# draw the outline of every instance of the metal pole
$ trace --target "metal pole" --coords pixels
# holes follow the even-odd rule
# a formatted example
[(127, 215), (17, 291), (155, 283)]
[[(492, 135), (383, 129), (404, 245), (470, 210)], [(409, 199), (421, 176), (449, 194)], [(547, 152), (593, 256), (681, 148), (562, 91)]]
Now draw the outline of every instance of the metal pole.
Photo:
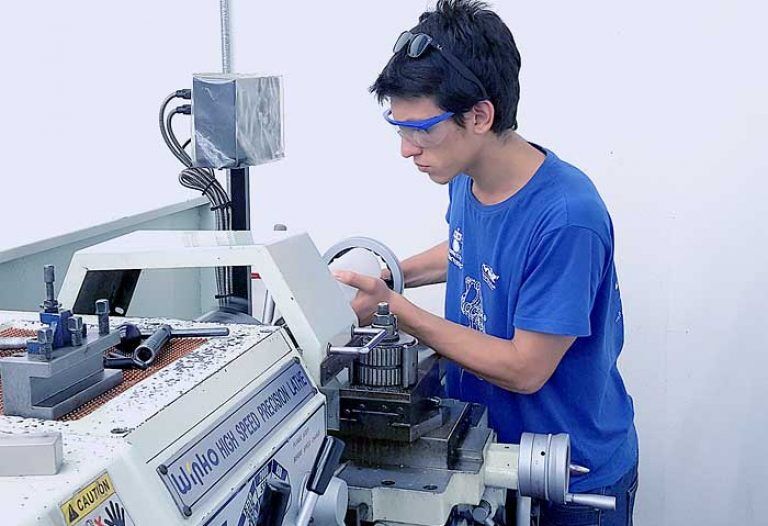
[(230, 6), (229, 4), (229, 0), (220, 0), (221, 34), (221, 44), (222, 66), (223, 73), (232, 73), (231, 42)]
[[(231, 202), (232, 224), (232, 230), (250, 230), (250, 196), (249, 171), (247, 167), (228, 170), (227, 175)], [(242, 311), (250, 315), (252, 314), (251, 289), (251, 267), (232, 267), (232, 292), (235, 297), (244, 300)]]
[[(250, 230), (250, 195), (249, 174), (248, 167), (227, 170), (227, 185), (231, 200), (232, 230)], [(231, 35), (231, 12), (229, 0), (220, 0), (222, 69), (225, 74), (233, 74), (232, 40)], [(251, 274), (250, 267), (232, 267), (232, 295), (245, 301), (240, 306), (240, 302), (234, 302), (238, 309), (252, 315), (251, 294)]]

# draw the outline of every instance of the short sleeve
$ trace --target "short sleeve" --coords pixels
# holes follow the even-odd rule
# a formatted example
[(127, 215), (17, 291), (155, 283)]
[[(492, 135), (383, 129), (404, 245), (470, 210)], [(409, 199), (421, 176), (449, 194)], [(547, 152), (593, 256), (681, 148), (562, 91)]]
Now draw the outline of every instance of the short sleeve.
[(450, 218), (452, 199), (454, 180), (449, 181), (448, 192), (448, 197), (449, 199), (445, 216), (445, 220), (447, 224), (450, 224)]
[(515, 328), (550, 334), (570, 336), (587, 336), (591, 334), (590, 317), (599, 286), (602, 280), (607, 263), (608, 250), (598, 234), (587, 228), (576, 226), (565, 226), (542, 236), (529, 255), (518, 297), (513, 321)]

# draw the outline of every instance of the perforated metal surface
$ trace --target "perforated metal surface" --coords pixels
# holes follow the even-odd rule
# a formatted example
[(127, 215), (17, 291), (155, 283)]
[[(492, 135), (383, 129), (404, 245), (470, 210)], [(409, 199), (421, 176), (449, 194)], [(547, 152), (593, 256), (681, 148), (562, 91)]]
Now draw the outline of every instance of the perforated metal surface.
[[(0, 331), (0, 338), (6, 338), (27, 337), (31, 338), (37, 334), (33, 331), (28, 329), (8, 328)], [(4, 349), (0, 348), (0, 358), (10, 356), (23, 354), (24, 350), (14, 349)]]
[[(131, 369), (125, 370), (122, 383), (109, 390), (83, 405), (79, 408), (63, 416), (58, 420), (65, 421), (77, 420), (91, 413), (126, 390), (199, 347), (208, 340), (201, 338), (185, 338), (173, 340), (163, 348), (152, 365), (146, 370)], [(34, 331), (23, 329), (10, 328), (0, 331), (0, 337), (35, 337)], [(22, 353), (18, 350), (0, 350), (0, 357), (9, 356)], [(0, 414), (3, 414), (2, 391), (2, 382), (0, 378)]]
[(68, 421), (77, 420), (91, 413), (107, 402), (141, 381), (149, 377), (158, 371), (201, 346), (207, 340), (203, 338), (190, 338), (184, 339), (171, 340), (160, 352), (151, 366), (145, 370), (133, 369), (125, 370), (122, 383), (90, 401), (79, 408), (60, 418), (61, 421)]

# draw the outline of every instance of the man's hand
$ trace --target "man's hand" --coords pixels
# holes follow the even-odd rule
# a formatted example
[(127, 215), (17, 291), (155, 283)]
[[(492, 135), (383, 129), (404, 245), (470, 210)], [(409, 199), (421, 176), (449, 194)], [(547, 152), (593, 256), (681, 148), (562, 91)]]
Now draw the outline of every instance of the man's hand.
[(333, 273), (337, 280), (347, 285), (359, 289), (351, 305), (358, 318), (360, 326), (369, 325), (379, 302), (391, 302), (392, 297), (395, 293), (390, 289), (382, 279), (372, 277), (363, 275), (349, 271), (339, 271)]

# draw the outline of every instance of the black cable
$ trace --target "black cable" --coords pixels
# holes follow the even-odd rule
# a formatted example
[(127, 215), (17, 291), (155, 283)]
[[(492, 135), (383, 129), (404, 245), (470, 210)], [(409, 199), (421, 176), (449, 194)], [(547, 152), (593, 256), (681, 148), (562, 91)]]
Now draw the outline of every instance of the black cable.
[[(180, 173), (179, 178), (180, 182), (184, 187), (199, 191), (207, 197), (212, 206), (211, 208), (214, 212), (217, 230), (229, 230), (231, 226), (231, 211), (228, 207), (230, 200), (228, 194), (215, 177), (212, 170), (201, 168), (187, 168)], [(230, 267), (216, 267), (216, 276), (219, 305), (223, 306), (227, 305), (232, 294), (232, 272)]]
[(179, 155), (176, 155), (183, 164), (188, 167), (192, 167), (192, 161), (188, 154), (182, 149), (181, 145), (176, 137), (172, 127), (173, 117), (184, 112), (178, 107), (172, 110), (166, 117), (165, 122), (165, 130), (172, 145), (172, 151), (176, 152)]
[(161, 106), (159, 114), (159, 125), (162, 138), (175, 157), (183, 164), (185, 164), (185, 160), (181, 157), (179, 152), (175, 149), (170, 140), (166, 126), (165, 114), (168, 104), (175, 98), (181, 97), (180, 93), (182, 93), (186, 90), (178, 90), (170, 94), (165, 98)]
[[(189, 138), (182, 146), (179, 142), (172, 127), (173, 117), (178, 114), (191, 114), (191, 104), (186, 104), (176, 107), (166, 115), (168, 106), (173, 99), (177, 98), (191, 100), (192, 91), (188, 89), (174, 91), (166, 97), (161, 105), (159, 115), (159, 125), (162, 138), (173, 155), (186, 167), (179, 175), (179, 181), (184, 187), (199, 191), (209, 200), (213, 211), (217, 230), (230, 230), (232, 221), (229, 195), (216, 178), (213, 170), (209, 168), (194, 168), (190, 155), (186, 151), (186, 147), (191, 143)], [(232, 290), (233, 276), (231, 267), (216, 267), (215, 271), (218, 292), (216, 296), (220, 306), (225, 306), (229, 303), (229, 299), (233, 294)]]
[(209, 209), (212, 211), (222, 210), (223, 209), (231, 206), (232, 205), (231, 201), (227, 201), (213, 206)]
[(218, 181), (214, 178), (211, 178), (211, 179), (203, 189), (202, 192), (203, 194), (207, 194), (208, 191), (213, 184), (217, 182)]

